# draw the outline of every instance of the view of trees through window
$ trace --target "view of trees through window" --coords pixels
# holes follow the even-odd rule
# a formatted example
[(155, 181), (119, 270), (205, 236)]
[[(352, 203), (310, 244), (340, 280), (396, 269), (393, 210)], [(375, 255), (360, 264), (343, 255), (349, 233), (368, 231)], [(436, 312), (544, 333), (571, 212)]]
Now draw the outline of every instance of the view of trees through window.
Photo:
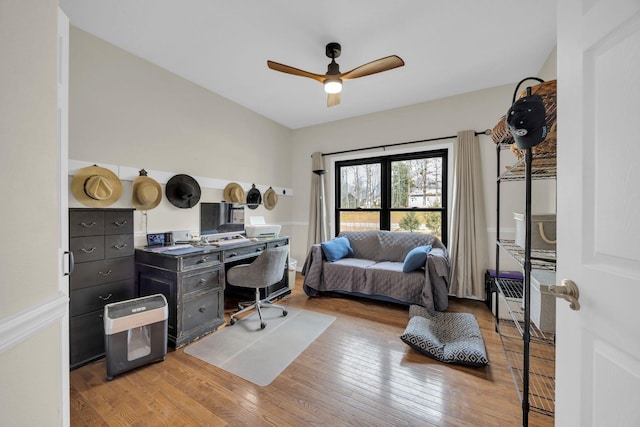
[(353, 161), (337, 162), (336, 167), (336, 204), (336, 221), (338, 231), (351, 230), (380, 230), (403, 231), (433, 234), (446, 241), (446, 180), (447, 150), (438, 150), (427, 152), (365, 159)]

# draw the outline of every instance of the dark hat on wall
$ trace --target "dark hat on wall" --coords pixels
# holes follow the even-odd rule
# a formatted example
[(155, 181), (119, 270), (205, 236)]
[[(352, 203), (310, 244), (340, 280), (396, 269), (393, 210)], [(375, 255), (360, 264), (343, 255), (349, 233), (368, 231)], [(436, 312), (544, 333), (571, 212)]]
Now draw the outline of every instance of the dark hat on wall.
[(162, 189), (159, 183), (153, 179), (147, 176), (147, 171), (143, 169), (139, 171), (140, 175), (134, 179), (133, 183), (132, 198), (132, 205), (138, 210), (149, 210), (158, 206), (162, 199)]
[(256, 209), (262, 202), (262, 197), (261, 193), (259, 189), (255, 187), (255, 184), (252, 184), (252, 187), (247, 194), (247, 207), (251, 209)]
[(542, 99), (539, 95), (529, 95), (521, 98), (514, 102), (508, 111), (506, 117), (507, 128), (513, 137), (517, 147), (521, 149), (530, 148), (536, 146), (546, 138), (547, 134), (547, 129), (544, 103)]
[(231, 203), (243, 203), (245, 198), (245, 193), (242, 187), (237, 183), (233, 182), (228, 184), (225, 188), (223, 193), (223, 197), (224, 201)]
[(265, 191), (264, 198), (264, 207), (268, 210), (273, 210), (276, 205), (278, 201), (278, 196), (276, 192), (274, 191), (272, 187), (268, 187), (270, 188)]
[(179, 208), (191, 208), (199, 202), (201, 194), (201, 188), (195, 179), (190, 176), (183, 174), (179, 174), (174, 176), (167, 182), (165, 190), (167, 199), (175, 206)]
[(94, 207), (104, 207), (109, 206), (116, 202), (120, 197), (122, 192), (122, 185), (118, 176), (108, 169), (95, 165), (79, 169), (72, 179), (71, 188), (72, 193), (79, 202), (87, 206)]

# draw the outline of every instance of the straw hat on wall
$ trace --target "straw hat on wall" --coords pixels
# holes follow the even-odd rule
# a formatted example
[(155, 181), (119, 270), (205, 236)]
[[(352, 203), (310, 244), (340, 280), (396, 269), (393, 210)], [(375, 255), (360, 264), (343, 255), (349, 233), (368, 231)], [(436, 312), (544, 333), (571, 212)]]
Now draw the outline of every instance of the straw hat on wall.
[(268, 210), (273, 210), (276, 205), (278, 201), (278, 196), (276, 192), (274, 191), (272, 187), (269, 187), (269, 189), (265, 191), (264, 196), (264, 207)]
[(133, 183), (132, 198), (132, 205), (138, 210), (149, 210), (158, 206), (162, 199), (162, 190), (159, 183), (153, 179), (147, 176), (146, 170), (141, 169), (139, 173), (140, 175), (134, 179)]
[(79, 169), (72, 179), (71, 188), (72, 193), (79, 202), (87, 206), (100, 208), (109, 206), (116, 202), (120, 197), (122, 192), (122, 184), (118, 176), (108, 169), (95, 165)]
[(231, 203), (243, 203), (245, 198), (245, 193), (242, 187), (237, 183), (234, 182), (227, 184), (225, 188), (223, 193), (223, 197), (224, 201)]

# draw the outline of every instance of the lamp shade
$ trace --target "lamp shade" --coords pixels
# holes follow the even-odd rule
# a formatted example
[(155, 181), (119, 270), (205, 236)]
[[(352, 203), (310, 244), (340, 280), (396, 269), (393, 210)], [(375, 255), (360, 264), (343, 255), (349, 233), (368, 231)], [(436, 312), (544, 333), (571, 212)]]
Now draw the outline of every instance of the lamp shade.
[(324, 86), (325, 92), (329, 94), (333, 94), (340, 93), (342, 89), (342, 83), (341, 79), (337, 78), (330, 78), (326, 80), (325, 79)]

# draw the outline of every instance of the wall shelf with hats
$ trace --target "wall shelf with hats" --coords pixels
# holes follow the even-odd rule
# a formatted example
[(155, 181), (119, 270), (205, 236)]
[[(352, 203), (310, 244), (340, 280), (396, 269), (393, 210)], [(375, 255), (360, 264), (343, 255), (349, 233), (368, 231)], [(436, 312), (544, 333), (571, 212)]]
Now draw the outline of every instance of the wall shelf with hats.
[[(110, 170), (122, 181), (133, 181), (138, 176), (141, 169), (146, 169), (147, 175), (162, 185), (166, 185), (169, 180), (181, 172), (174, 172), (149, 169), (144, 166), (136, 167), (121, 165), (107, 164), (99, 162), (90, 162), (70, 159), (68, 166), (68, 175), (73, 176), (80, 169), (97, 164), (101, 167)], [(292, 188), (278, 186), (274, 185), (243, 182), (236, 182), (240, 187), (249, 191), (254, 186), (264, 195), (270, 188), (279, 196), (293, 196), (294, 192)], [(204, 176), (191, 175), (198, 183), (202, 188), (224, 190), (226, 186), (230, 183), (230, 180), (215, 178)]]

